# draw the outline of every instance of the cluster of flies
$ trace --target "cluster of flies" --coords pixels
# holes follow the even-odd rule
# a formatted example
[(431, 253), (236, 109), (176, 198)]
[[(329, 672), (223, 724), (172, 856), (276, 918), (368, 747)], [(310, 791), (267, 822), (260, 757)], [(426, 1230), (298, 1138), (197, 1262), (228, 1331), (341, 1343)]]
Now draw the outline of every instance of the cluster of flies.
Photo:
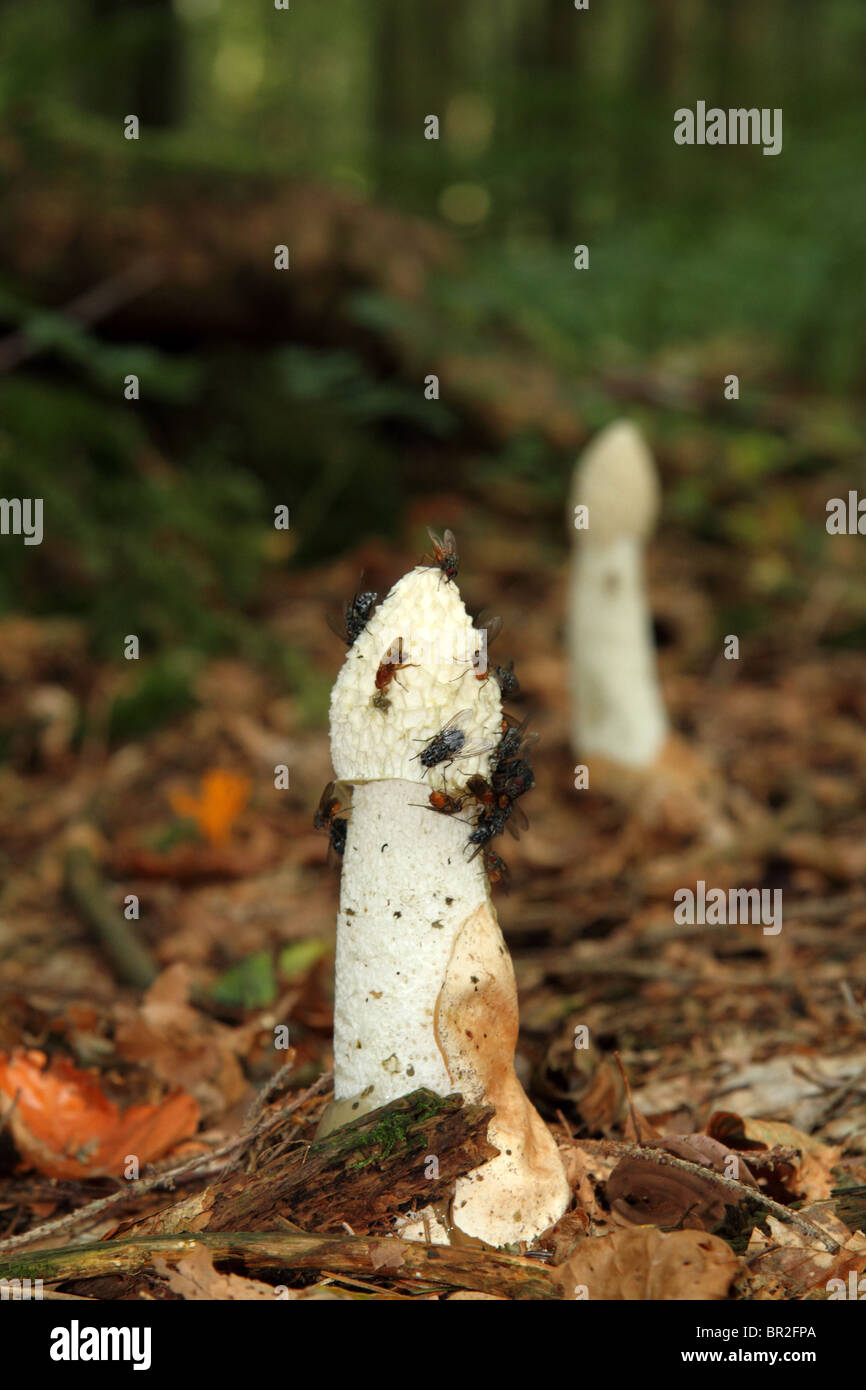
[[(491, 751), (489, 780), (477, 775), (470, 777), (457, 797), (435, 789), (429, 796), (429, 808), (437, 814), (458, 815), (468, 811), (470, 859), (481, 853), (491, 882), (507, 881), (507, 866), (489, 843), (506, 829), (519, 839), (518, 825), (524, 828), (530, 823), (518, 801), (534, 784), (534, 774), (527, 756), (527, 745), (534, 736), (526, 733), (527, 718), (520, 722), (504, 714), (500, 738)], [(439, 730), (416, 756), (425, 769), (450, 767), (455, 760), (489, 751), (490, 745), (469, 748), (460, 722), (467, 711), (460, 711)], [(329, 831), (330, 843), (337, 856), (344, 853), (352, 789), (347, 784), (332, 781), (325, 787), (314, 820), (315, 828)], [(415, 664), (404, 660), (403, 639), (396, 639), (377, 668), (371, 703), (385, 714), (390, 707), (387, 691), (400, 671)], [(346, 606), (339, 635), (351, 647), (366, 625), (378, 601), (378, 593), (361, 589)], [(520, 690), (511, 662), (506, 666), (487, 667), (485, 646), (475, 652), (472, 664), (477, 680), (496, 679), (504, 699)], [(441, 538), (428, 529), (433, 549), (433, 563), (449, 581), (455, 578), (460, 564), (454, 536), (448, 529)], [(495, 617), (482, 624), (489, 645), (501, 629), (501, 619)]]

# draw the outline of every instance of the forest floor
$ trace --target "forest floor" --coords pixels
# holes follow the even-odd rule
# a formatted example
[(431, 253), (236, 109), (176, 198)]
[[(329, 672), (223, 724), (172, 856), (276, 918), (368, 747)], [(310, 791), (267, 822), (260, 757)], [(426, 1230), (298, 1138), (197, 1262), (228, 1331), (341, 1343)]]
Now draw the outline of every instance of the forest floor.
[[(851, 584), (847, 541), (805, 604), (778, 602), (770, 629), (744, 643), (740, 662), (725, 661), (711, 614), (736, 604), (759, 561), (669, 525), (650, 550), (650, 580), (664, 690), (676, 737), (664, 764), (644, 781), (627, 785), (600, 767), (588, 790), (575, 790), (563, 632), (565, 573), (562, 546), (454, 494), (416, 502), (406, 532), (416, 544), (426, 522), (453, 525), (465, 556), (460, 589), (473, 610), (490, 607), (505, 619), (495, 659), (515, 657), (522, 692), (510, 707), (538, 731), (529, 830), (505, 849), (511, 888), (493, 894), (516, 969), (520, 998), (519, 1076), (560, 1143), (576, 1201), (529, 1259), (461, 1248), (437, 1272), (421, 1271), (406, 1245), (382, 1239), (414, 1199), (398, 1179), (402, 1156), (382, 1153), (364, 1201), (318, 1209), (292, 1196), (231, 1232), (188, 1216), (189, 1229), (211, 1231), (192, 1254), (170, 1245), (179, 1219), (155, 1215), (196, 1199), (221, 1175), (250, 1172), (249, 1155), (276, 1125), (287, 1153), (306, 1154), (329, 1091), (337, 866), (311, 820), (330, 769), (327, 729), (270, 672), (233, 658), (208, 661), (193, 677), (189, 707), (135, 739), (112, 737), (112, 714), (138, 677), (91, 659), (85, 626), (70, 620), (6, 618), (0, 627), (0, 714), (11, 735), (0, 775), (0, 833), (7, 875), (0, 903), (0, 1274), (41, 1272), (50, 1287), (113, 1297), (261, 1299), (279, 1282), (294, 1297), (566, 1297), (591, 1282), (594, 1297), (824, 1298), (831, 1279), (866, 1272), (866, 658), (824, 639)], [(343, 655), (323, 616), (354, 591), (360, 570), (382, 594), (420, 555), (375, 541), (328, 566), (275, 574), (255, 620), (300, 653), (308, 675), (326, 693)], [(785, 920), (777, 936), (752, 925), (690, 926), (674, 921), (673, 893), (704, 879), (708, 887), (781, 889)], [(109, 1239), (139, 1242), (118, 1274), (69, 1251)], [(822, 514), (826, 486), (807, 476), (797, 484), (802, 505)], [(288, 765), (290, 788), (274, 789), (273, 768)], [(289, 1048), (274, 1053), (274, 1029), (287, 1024)]]

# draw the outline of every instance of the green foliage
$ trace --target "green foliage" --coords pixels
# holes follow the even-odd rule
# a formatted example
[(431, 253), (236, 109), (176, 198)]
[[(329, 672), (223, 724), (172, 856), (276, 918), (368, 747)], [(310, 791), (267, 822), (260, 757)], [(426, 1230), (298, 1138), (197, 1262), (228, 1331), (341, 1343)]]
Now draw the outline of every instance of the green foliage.
[(281, 950), (278, 957), (276, 971), (271, 953), (265, 950), (249, 955), (227, 969), (210, 987), (211, 996), (217, 1004), (247, 1009), (265, 1008), (275, 1001), (278, 991), (277, 974), (286, 982), (304, 975), (329, 949), (328, 943), (318, 940), (306, 940), (292, 943)]
[(201, 839), (199, 828), (195, 820), (179, 817), (167, 825), (160, 827), (145, 838), (149, 848), (160, 854), (167, 854), (178, 845), (193, 843)]
[(0, 611), (26, 607), (35, 612), (56, 611), (87, 615), (97, 650), (115, 655), (126, 632), (139, 635), (143, 650), (168, 641), (190, 643), (213, 651), (225, 644), (232, 624), (220, 615), (219, 604), (241, 605), (255, 592), (263, 566), (263, 537), (271, 520), (257, 479), (225, 458), (199, 459), (183, 472), (171, 467), (160, 455), (151, 437), (148, 418), (134, 403), (118, 403), (119, 389), (111, 402), (75, 385), (63, 385), (19, 374), (0, 385), (0, 462), (5, 496), (43, 497), (45, 537), (41, 546), (5, 545), (0, 549)]
[(210, 993), (215, 1003), (232, 1008), (257, 1009), (268, 1007), (277, 998), (277, 985), (271, 953), (266, 950), (247, 956), (225, 971), (210, 987)]
[(284, 980), (289, 981), (307, 973), (330, 949), (328, 943), (319, 939), (309, 939), (290, 943), (279, 952), (278, 963), (279, 974)]
[(439, 436), (447, 435), (457, 426), (457, 420), (453, 413), (424, 399), (420, 386), (414, 390), (399, 381), (377, 381), (358, 358), (346, 351), (317, 351), (295, 346), (277, 353), (276, 365), (284, 380), (288, 393), (295, 401), (323, 403), (360, 426), (392, 421), (414, 424), (424, 431)]

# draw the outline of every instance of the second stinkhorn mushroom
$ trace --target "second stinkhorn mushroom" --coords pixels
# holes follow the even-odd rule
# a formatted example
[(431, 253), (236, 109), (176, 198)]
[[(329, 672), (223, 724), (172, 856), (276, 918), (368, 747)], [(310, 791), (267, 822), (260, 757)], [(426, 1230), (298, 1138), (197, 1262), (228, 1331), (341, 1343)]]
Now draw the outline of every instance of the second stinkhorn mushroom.
[(652, 766), (668, 736), (668, 724), (659, 685), (644, 575), (643, 546), (655, 523), (659, 502), (659, 485), (650, 452), (634, 425), (621, 420), (605, 428), (584, 452), (576, 470), (572, 500), (574, 521), (568, 626), (574, 706), (572, 742), (578, 756), (597, 754), (629, 769)]
[(705, 756), (669, 727), (660, 687), (644, 573), (644, 547), (658, 514), (660, 489), (651, 453), (635, 425), (623, 420), (607, 426), (588, 447), (577, 464), (571, 500), (573, 547), (569, 578), (568, 633), (571, 666), (572, 744), (577, 757), (591, 765), (592, 783), (633, 808), (639, 821), (681, 833), (701, 832), (720, 844), (730, 841), (731, 825), (725, 786)]
[[(437, 813), (428, 798), (436, 790), (450, 806), (462, 804), (468, 778), (487, 777), (503, 730), (500, 690), (477, 657), (484, 634), (474, 629), (453, 580), (436, 567), (417, 567), (397, 583), (354, 640), (333, 690), (331, 704), (332, 760), (337, 778), (353, 787), (343, 862), (337, 940), (334, 1043), (335, 1103), (326, 1124), (332, 1128), (421, 1086), (495, 1106), (488, 1136), (500, 1154), (457, 1182), (449, 1219), (462, 1232), (496, 1246), (531, 1240), (558, 1220), (569, 1202), (569, 1188), (553, 1138), (523, 1091), (513, 1068), (518, 1025), (514, 970), (493, 909), (483, 858), (467, 843), (471, 826), (458, 814)], [(383, 669), (395, 668), (384, 701), (379, 697)]]

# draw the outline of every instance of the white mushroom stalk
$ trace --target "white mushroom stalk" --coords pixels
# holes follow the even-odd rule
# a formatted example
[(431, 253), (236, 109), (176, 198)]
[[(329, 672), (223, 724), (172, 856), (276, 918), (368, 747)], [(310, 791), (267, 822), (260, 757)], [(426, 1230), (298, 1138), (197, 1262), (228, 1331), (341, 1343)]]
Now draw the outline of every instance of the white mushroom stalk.
[(478, 679), (484, 665), (474, 658), (484, 634), (474, 629), (454, 583), (437, 568), (418, 567), (398, 582), (351, 645), (331, 696), (331, 748), (336, 777), (353, 788), (343, 861), (337, 942), (334, 1044), (335, 1108), (328, 1124), (343, 1123), (422, 1086), (444, 1095), (460, 1091), (468, 1102), (486, 1101), (496, 1108), (488, 1137), (501, 1153), (456, 1183), (450, 1219), (461, 1231), (495, 1246), (531, 1240), (559, 1219), (569, 1202), (569, 1188), (553, 1139), (520, 1087), (513, 1065), (518, 1023), (514, 972), (492, 904), (482, 854), (471, 858), (470, 825), (458, 814), (437, 814), (428, 803), (431, 790), (460, 799), (470, 776), (488, 777), (492, 753), (502, 735), (501, 697), (495, 679)]
[(577, 756), (599, 755), (625, 767), (639, 769), (653, 765), (668, 735), (668, 724), (659, 684), (644, 574), (644, 544), (656, 521), (659, 503), (659, 485), (652, 457), (637, 428), (623, 420), (605, 428), (584, 452), (576, 467), (571, 512), (577, 523), (585, 519), (574, 507), (587, 508), (586, 528), (572, 526), (573, 547), (569, 586), (568, 637), (573, 705), (572, 742)]

